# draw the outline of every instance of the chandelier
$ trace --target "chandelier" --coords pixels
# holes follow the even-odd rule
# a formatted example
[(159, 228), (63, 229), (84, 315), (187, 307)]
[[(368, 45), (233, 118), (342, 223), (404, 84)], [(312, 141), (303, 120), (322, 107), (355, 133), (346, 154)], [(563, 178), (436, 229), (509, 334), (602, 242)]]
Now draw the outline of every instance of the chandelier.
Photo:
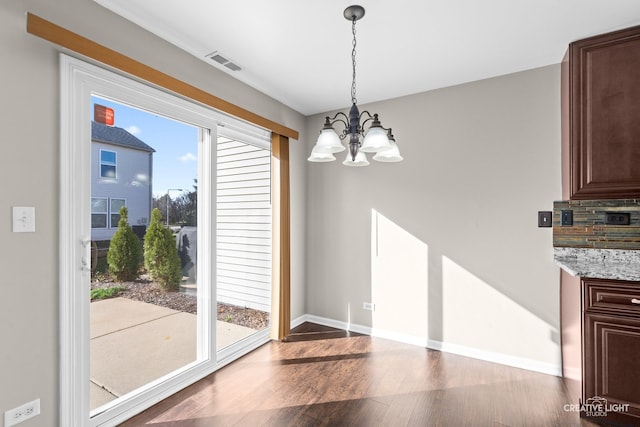
[[(344, 18), (352, 22), (353, 45), (352, 52), (352, 78), (351, 95), (352, 105), (348, 115), (341, 112), (332, 117), (326, 116), (324, 125), (308, 160), (314, 162), (327, 162), (336, 160), (333, 154), (346, 150), (341, 141), (349, 136), (349, 149), (345, 160), (343, 164), (349, 166), (365, 166), (369, 164), (365, 153), (375, 153), (373, 160), (384, 162), (398, 162), (402, 160), (391, 128), (384, 128), (379, 121), (378, 114), (370, 114), (367, 110), (360, 113), (357, 106), (356, 91), (356, 22), (364, 16), (365, 12), (363, 7), (356, 5), (351, 5), (344, 10)], [(334, 128), (335, 124), (341, 124), (344, 128), (339, 135)]]

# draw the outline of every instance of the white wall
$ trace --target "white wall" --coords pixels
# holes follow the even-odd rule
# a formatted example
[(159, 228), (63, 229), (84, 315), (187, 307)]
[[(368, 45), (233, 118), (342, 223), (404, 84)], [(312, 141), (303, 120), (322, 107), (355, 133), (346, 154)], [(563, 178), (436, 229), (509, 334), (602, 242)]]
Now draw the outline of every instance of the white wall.
[[(380, 114), (383, 126), (392, 127), (405, 161), (394, 164), (373, 163), (365, 168), (347, 168), (341, 164), (345, 153), (340, 153), (338, 162), (308, 164), (307, 307), (309, 314), (372, 328), (459, 352), (488, 356), (549, 372), (559, 372), (560, 360), (559, 333), (559, 272), (552, 260), (552, 230), (537, 228), (537, 210), (552, 210), (552, 202), (561, 198), (560, 159), (560, 66), (555, 65), (360, 107)], [(308, 118), (308, 151), (321, 126), (324, 114)], [(362, 302), (374, 302), (377, 311), (362, 310)]]
[[(292, 318), (305, 314), (304, 229), (305, 167), (304, 118), (299, 114), (199, 60), (118, 17), (89, 0), (24, 0), (0, 2), (0, 50), (3, 60), (0, 70), (0, 126), (2, 130), (3, 154), (0, 158), (0, 177), (2, 184), (0, 203), (0, 266), (2, 272), (0, 306), (0, 405), (0, 413), (36, 398), (41, 398), (41, 415), (20, 425), (52, 427), (58, 424), (58, 257), (59, 95), (58, 50), (55, 45), (26, 33), (26, 12), (31, 12), (242, 107), (301, 132), (301, 141), (291, 142), (292, 292)], [(36, 206), (36, 233), (11, 233), (11, 206)]]

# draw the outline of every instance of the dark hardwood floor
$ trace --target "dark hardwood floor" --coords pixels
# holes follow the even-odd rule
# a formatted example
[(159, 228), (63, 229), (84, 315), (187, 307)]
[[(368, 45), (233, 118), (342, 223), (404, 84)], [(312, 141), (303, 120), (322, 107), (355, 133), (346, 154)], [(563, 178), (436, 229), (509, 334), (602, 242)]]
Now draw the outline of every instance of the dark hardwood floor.
[(310, 324), (304, 324), (293, 330), (289, 342), (271, 342), (124, 423), (125, 427), (142, 426), (167, 427), (222, 426), (530, 426), (535, 427), (596, 426), (563, 409), (564, 405), (570, 403), (560, 378), (390, 341)]

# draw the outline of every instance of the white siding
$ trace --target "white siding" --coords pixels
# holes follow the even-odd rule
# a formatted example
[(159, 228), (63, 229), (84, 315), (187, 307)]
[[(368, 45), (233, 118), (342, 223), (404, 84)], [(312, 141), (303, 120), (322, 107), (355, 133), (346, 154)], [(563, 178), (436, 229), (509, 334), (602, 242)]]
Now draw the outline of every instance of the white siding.
[(217, 156), (217, 289), (218, 301), (270, 312), (271, 278), (271, 227), (270, 150), (221, 137), (218, 139)]

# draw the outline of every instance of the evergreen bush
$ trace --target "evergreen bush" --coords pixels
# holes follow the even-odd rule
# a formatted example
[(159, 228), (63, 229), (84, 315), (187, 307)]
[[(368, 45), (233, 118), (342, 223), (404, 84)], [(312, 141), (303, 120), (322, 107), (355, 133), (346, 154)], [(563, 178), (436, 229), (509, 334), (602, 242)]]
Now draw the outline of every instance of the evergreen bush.
[(170, 291), (174, 291), (178, 289), (182, 276), (180, 259), (178, 253), (176, 241), (170, 229), (166, 228), (162, 222), (162, 215), (156, 207), (151, 214), (151, 220), (144, 238), (144, 261), (147, 271), (151, 276), (154, 281), (158, 282), (163, 289)]
[(117, 230), (110, 243), (107, 255), (107, 260), (110, 274), (114, 276), (116, 280), (123, 281), (131, 281), (138, 278), (138, 271), (142, 263), (142, 248), (139, 240), (128, 223), (128, 209), (124, 206), (119, 210), (120, 218)]

